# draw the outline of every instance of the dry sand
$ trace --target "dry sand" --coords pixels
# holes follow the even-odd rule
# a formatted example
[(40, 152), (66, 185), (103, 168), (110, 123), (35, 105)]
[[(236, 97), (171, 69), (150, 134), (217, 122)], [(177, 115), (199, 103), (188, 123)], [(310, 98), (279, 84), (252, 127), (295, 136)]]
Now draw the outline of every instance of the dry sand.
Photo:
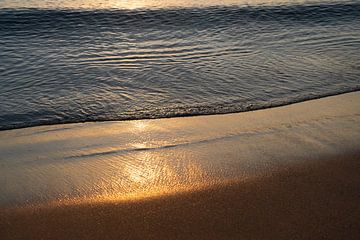
[(169, 119), (119, 122), (78, 124), (40, 127), (0, 132), (0, 233), (1, 239), (359, 239), (360, 235), (360, 93), (356, 92), (277, 108), (238, 114)]

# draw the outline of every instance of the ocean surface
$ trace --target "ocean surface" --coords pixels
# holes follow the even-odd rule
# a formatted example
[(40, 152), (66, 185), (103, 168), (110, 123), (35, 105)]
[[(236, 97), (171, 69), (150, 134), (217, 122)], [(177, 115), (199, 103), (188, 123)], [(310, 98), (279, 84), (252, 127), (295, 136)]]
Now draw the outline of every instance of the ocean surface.
[(16, 1), (0, 0), (0, 130), (59, 123), (155, 118), (238, 112), (277, 106), (360, 89), (360, 1), (235, 1), (160, 1), (71, 0), (55, 1)]

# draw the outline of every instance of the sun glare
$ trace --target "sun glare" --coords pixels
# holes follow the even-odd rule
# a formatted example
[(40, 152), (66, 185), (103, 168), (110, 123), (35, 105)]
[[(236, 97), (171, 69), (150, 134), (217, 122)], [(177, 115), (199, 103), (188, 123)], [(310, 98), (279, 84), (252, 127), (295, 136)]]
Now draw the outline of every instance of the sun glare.
[(127, 9), (131, 10), (135, 9), (152, 8), (168, 8), (177, 7), (181, 8), (196, 7), (216, 6), (223, 5), (221, 6), (238, 5), (267, 5), (280, 4), (303, 3), (311, 0), (295, 0), (291, 1), (287, 0), (196, 0), (186, 0), (182, 1), (176, 0), (72, 0), (31, 0), (27, 1), (17, 0), (5, 0), (0, 2), (0, 8), (4, 7), (7, 8), (53, 8), (98, 9)]

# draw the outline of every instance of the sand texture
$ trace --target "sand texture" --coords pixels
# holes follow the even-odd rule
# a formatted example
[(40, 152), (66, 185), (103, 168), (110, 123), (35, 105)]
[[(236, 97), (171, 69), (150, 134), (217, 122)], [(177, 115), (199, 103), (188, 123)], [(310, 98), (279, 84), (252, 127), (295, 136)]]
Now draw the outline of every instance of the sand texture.
[(360, 227), (360, 92), (355, 92), (271, 109), (235, 114), (152, 120), (56, 125), (6, 131), (0, 132), (0, 239), (332, 239), (360, 239)]

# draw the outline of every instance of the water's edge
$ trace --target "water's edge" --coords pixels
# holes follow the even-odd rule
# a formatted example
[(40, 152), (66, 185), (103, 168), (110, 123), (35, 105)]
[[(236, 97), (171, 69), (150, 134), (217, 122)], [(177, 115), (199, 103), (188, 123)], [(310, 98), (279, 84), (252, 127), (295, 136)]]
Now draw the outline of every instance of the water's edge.
[(75, 121), (77, 120), (71, 121), (61, 121), (52, 123), (36, 124), (29, 124), (22, 126), (18, 126), (0, 127), (0, 131), (4, 131), (35, 127), (44, 126), (50, 126), (64, 124), (88, 123), (102, 122), (121, 121), (143, 120), (154, 119), (176, 118), (181, 117), (194, 117), (198, 116), (219, 115), (235, 114), (237, 113), (248, 112), (267, 109), (280, 107), (313, 100), (335, 96), (336, 96), (353, 92), (357, 92), (360, 91), (360, 87), (353, 90), (327, 94), (301, 99), (286, 103), (269, 103), (269, 105), (263, 106), (258, 106), (254, 105), (250, 106), (246, 109), (240, 111), (228, 112), (209, 113), (205, 112), (200, 112), (192, 114), (182, 114), (171, 116), (167, 116), (152, 118), (151, 117), (137, 118), (111, 119), (95, 120)]

